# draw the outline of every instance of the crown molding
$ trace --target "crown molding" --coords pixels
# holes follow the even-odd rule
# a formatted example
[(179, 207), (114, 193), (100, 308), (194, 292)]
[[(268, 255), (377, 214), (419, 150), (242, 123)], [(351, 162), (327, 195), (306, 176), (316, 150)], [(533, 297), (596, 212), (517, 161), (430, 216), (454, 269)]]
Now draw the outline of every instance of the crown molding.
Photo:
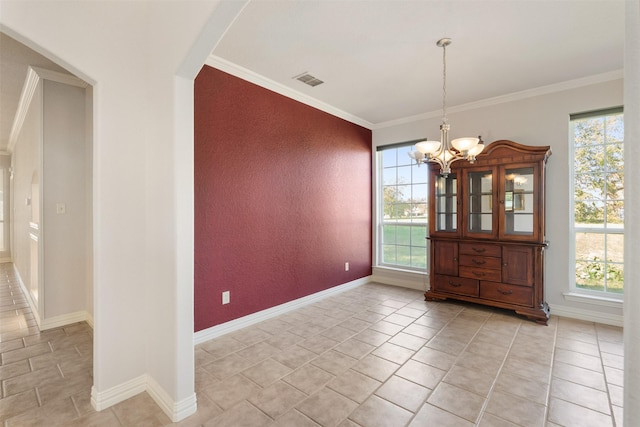
[(30, 66), (27, 71), (25, 81), (11, 131), (7, 151), (11, 154), (15, 148), (16, 143), (27, 115), (28, 110), (40, 80), (48, 80), (82, 88), (86, 88), (88, 84), (80, 79), (72, 75), (53, 71), (37, 67)]
[(258, 74), (215, 55), (210, 55), (205, 62), (205, 64), (252, 83), (294, 100), (350, 122), (372, 130), (375, 125), (363, 119), (327, 104), (317, 99), (292, 89), (288, 87)]
[[(440, 117), (442, 112), (440, 110), (374, 124), (357, 116), (353, 115), (279, 83), (264, 77), (252, 71), (212, 54), (208, 58), (205, 64), (272, 91), (338, 117), (372, 130), (382, 129), (428, 119)], [(456, 106), (448, 107), (448, 113), (457, 113), (535, 97), (624, 78), (624, 70), (615, 70), (613, 71), (544, 86), (485, 99)]]
[[(490, 98), (447, 108), (448, 114), (472, 110), (525, 99), (582, 87), (620, 79), (624, 77), (622, 69), (586, 77), (553, 84)], [(379, 123), (374, 125), (373, 130), (386, 128), (442, 116), (441, 110), (431, 112)]]

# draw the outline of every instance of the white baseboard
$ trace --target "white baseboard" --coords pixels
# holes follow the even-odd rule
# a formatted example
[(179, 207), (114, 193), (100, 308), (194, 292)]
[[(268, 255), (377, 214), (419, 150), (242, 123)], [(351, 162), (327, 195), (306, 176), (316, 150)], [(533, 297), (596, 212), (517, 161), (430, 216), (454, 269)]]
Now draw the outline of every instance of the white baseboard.
[(87, 322), (92, 329), (94, 326), (93, 318), (89, 312), (85, 311), (80, 311), (47, 318), (43, 318), (41, 317), (37, 306), (33, 300), (31, 294), (26, 287), (16, 266), (13, 262), (13, 269), (17, 279), (34, 316), (40, 330), (43, 331), (83, 321)]
[(587, 310), (573, 307), (553, 304), (555, 305), (550, 305), (550, 311), (551, 315), (598, 323), (622, 327), (623, 325), (623, 315), (604, 313), (592, 310)]
[(101, 411), (128, 399), (136, 395), (146, 391), (154, 400), (163, 411), (173, 422), (177, 422), (193, 414), (197, 411), (196, 393), (176, 403), (157, 382), (150, 376), (145, 374), (107, 390), (98, 393), (94, 385), (91, 390), (91, 404), (96, 411)]
[(96, 411), (101, 411), (134, 396), (147, 390), (147, 376), (146, 374), (101, 392), (96, 391), (95, 385), (92, 386), (91, 393), (91, 403)]
[(38, 307), (34, 301), (30, 292), (27, 288), (22, 279), (18, 269), (14, 262), (12, 265), (16, 277), (18, 281), (27, 301), (28, 302), (37, 324), (40, 329), (41, 327), (41, 320)]
[(194, 393), (190, 396), (176, 403), (157, 382), (152, 377), (148, 376), (147, 379), (147, 391), (149, 394), (168, 417), (174, 422), (179, 421), (193, 414), (197, 411), (197, 403), (196, 394)]
[(409, 271), (377, 266), (378, 267), (373, 267), (372, 281), (385, 284), (407, 288), (423, 291), (427, 289), (429, 281), (429, 276), (422, 272), (417, 272)]
[(371, 281), (371, 276), (359, 279), (304, 297), (267, 309), (218, 325), (199, 331), (194, 334), (194, 345), (199, 344), (218, 337), (263, 321), (276, 316), (281, 315), (319, 301), (326, 298), (349, 290), (367, 283)]
[(88, 312), (84, 311), (77, 311), (79, 312), (70, 313), (43, 319), (42, 320), (39, 326), (42, 331), (59, 327), (79, 322), (87, 322), (93, 329), (93, 320), (91, 316)]

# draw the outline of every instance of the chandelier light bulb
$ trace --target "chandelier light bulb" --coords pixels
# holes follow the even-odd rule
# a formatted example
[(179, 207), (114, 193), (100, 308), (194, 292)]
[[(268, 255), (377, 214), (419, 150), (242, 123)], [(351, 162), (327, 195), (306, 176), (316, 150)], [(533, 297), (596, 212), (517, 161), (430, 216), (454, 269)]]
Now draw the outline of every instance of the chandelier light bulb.
[(437, 152), (440, 148), (441, 146), (441, 141), (426, 140), (424, 141), (418, 142), (415, 146), (417, 150), (424, 154), (433, 154)]
[(465, 137), (463, 138), (458, 138), (450, 141), (454, 148), (461, 152), (467, 152), (479, 144), (479, 138)]

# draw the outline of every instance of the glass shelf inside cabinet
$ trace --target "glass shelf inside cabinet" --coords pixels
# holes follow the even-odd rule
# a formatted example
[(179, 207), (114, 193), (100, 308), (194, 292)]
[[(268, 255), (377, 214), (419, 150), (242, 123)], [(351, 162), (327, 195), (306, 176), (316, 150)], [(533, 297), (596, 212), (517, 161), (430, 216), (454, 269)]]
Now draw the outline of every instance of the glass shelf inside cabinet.
[(529, 236), (534, 234), (534, 170), (530, 166), (525, 168), (505, 169), (505, 190), (504, 199), (505, 221), (505, 234), (510, 235), (522, 235)]
[(454, 232), (457, 230), (457, 181), (456, 174), (452, 173), (445, 177), (439, 174), (436, 178), (435, 211), (435, 231)]
[(468, 173), (468, 187), (469, 191), (468, 210), (468, 231), (475, 233), (484, 233), (491, 234), (493, 231), (493, 205), (492, 201), (493, 195), (493, 177), (492, 170), (486, 170), (482, 171), (473, 171)]

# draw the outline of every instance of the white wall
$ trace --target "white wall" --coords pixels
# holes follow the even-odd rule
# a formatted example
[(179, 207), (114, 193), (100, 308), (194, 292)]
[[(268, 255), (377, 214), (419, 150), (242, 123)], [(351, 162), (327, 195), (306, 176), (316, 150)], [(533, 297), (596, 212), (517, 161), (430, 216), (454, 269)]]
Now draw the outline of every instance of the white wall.
[[(88, 311), (86, 305), (86, 290), (92, 286), (91, 282), (86, 280), (87, 263), (92, 254), (86, 252), (87, 227), (86, 218), (91, 199), (87, 197), (87, 180), (85, 174), (91, 170), (86, 167), (86, 152), (90, 143), (86, 138), (85, 124), (88, 120), (85, 116), (85, 88), (44, 79), (42, 166), (41, 209), (42, 213), (40, 236), (43, 247), (42, 270), (40, 274), (43, 285), (44, 312), (41, 316), (43, 323), (56, 319), (56, 323), (83, 318)], [(65, 213), (57, 213), (58, 204), (64, 206)]]
[[(16, 119), (17, 138), (10, 141), (10, 148), (13, 152), (13, 211), (12, 220), (15, 240), (14, 249), (14, 265), (32, 300), (40, 328), (45, 329), (84, 320), (90, 320), (90, 304), (86, 301), (87, 290), (92, 287), (91, 279), (86, 276), (91, 253), (86, 246), (87, 236), (92, 234), (86, 220), (91, 211), (90, 181), (87, 177), (91, 170), (87, 165), (86, 153), (90, 147), (90, 136), (86, 132), (87, 117), (85, 83), (69, 75), (40, 69), (29, 69), (23, 90), (17, 117), (22, 118), (25, 110), (24, 120)], [(59, 214), (56, 209), (60, 203), (64, 204), (65, 213)], [(38, 239), (36, 243), (31, 238), (31, 233)], [(38, 192), (34, 192), (34, 182)]]
[[(569, 291), (569, 280), (574, 268), (569, 262), (569, 201), (571, 196), (569, 186), (569, 114), (622, 105), (623, 101), (623, 79), (616, 79), (558, 91), (556, 90), (590, 81), (576, 82), (547, 89), (540, 96), (529, 96), (520, 100), (515, 96), (508, 101), (457, 112), (452, 108), (448, 114), (451, 125), (451, 138), (480, 135), (487, 143), (500, 139), (506, 139), (529, 145), (551, 145), (552, 154), (547, 164), (546, 236), (550, 246), (546, 252), (545, 297), (551, 308), (551, 313), (580, 317), (588, 316), (594, 320), (607, 323), (622, 324), (622, 304), (613, 307), (588, 304), (567, 300), (562, 294)], [(373, 130), (373, 142), (375, 146), (429, 137), (438, 137), (440, 116), (434, 118)], [(614, 73), (591, 80), (610, 79), (622, 73)]]
[(146, 389), (173, 419), (182, 418), (195, 410), (193, 341), (193, 80), (211, 51), (245, 3), (209, 1), (147, 2), (73, 1), (65, 2), (4, 0), (0, 4), (0, 29), (93, 85), (93, 135), (94, 139), (93, 174), (94, 385), (92, 399), (95, 406), (101, 409)]
[(624, 97), (625, 101), (625, 206), (626, 210), (625, 223), (625, 287), (624, 344), (625, 349), (624, 364), (624, 426), (634, 426), (640, 419), (640, 309), (640, 290), (638, 286), (640, 282), (640, 247), (640, 229), (637, 225), (640, 221), (640, 153), (640, 2), (636, 0), (626, 2), (625, 83)]
[(14, 264), (26, 288), (30, 288), (31, 279), (30, 262), (30, 254), (31, 240), (29, 236), (32, 207), (25, 202), (32, 197), (31, 192), (32, 179), (34, 172), (40, 175), (40, 149), (42, 133), (42, 107), (43, 103), (42, 90), (43, 82), (39, 81), (24, 119), (22, 130), (18, 136), (12, 156), (12, 167), (14, 171), (11, 194), (12, 204), (12, 255)]

